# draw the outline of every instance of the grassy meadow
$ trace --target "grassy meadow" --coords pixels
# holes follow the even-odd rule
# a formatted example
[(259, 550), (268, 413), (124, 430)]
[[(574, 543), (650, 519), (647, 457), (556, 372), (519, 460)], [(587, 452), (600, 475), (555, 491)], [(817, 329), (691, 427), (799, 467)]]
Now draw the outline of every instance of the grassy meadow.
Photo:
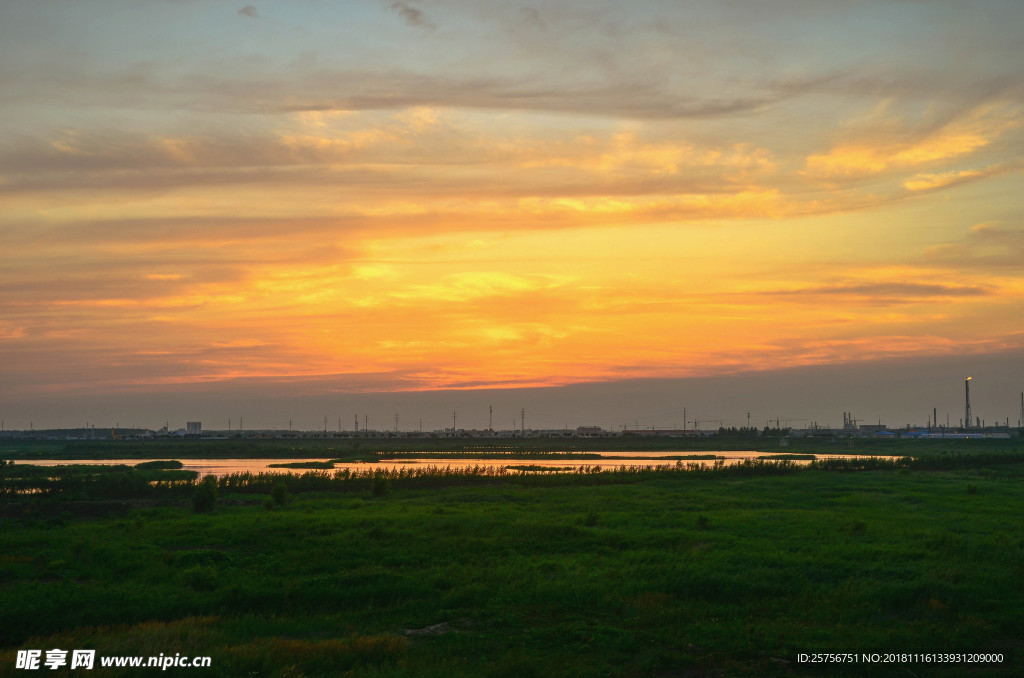
[[(0, 496), (0, 675), (30, 675), (13, 669), (17, 649), (95, 648), (99, 655), (210, 655), (212, 668), (168, 670), (169, 675), (298, 677), (303, 676), (577, 676), (1020, 675), (1024, 622), (1019, 583), (1024, 579), (1024, 459), (982, 448), (983, 456), (934, 455), (932, 463), (795, 466), (787, 460), (757, 462), (735, 470), (500, 475), (490, 472), (341, 476), (318, 470), (299, 476), (264, 475), (220, 480), (213, 510), (196, 512), (201, 486), (171, 468), (120, 469), (121, 479), (94, 486), (73, 473), (60, 490)], [(797, 653), (852, 652), (999, 652), (1005, 661), (997, 665), (799, 665)], [(96, 669), (97, 675), (152, 675), (155, 670)]]

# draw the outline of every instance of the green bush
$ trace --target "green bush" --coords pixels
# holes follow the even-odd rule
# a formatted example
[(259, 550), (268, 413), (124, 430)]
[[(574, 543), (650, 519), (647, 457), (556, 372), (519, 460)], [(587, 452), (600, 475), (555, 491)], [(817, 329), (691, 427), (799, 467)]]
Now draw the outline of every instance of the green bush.
[(142, 462), (134, 465), (134, 468), (142, 470), (179, 470), (183, 468), (183, 462), (176, 460), (158, 460), (156, 461)]
[(197, 486), (192, 498), (193, 512), (202, 513), (212, 512), (215, 508), (217, 497), (217, 478), (213, 475), (206, 475)]
[(371, 484), (371, 492), (374, 497), (384, 497), (388, 495), (390, 491), (390, 479), (386, 477), (383, 473), (379, 472), (374, 474)]
[(270, 496), (271, 499), (276, 506), (281, 506), (290, 501), (291, 497), (288, 492), (287, 487), (285, 483), (277, 483), (271, 491)]

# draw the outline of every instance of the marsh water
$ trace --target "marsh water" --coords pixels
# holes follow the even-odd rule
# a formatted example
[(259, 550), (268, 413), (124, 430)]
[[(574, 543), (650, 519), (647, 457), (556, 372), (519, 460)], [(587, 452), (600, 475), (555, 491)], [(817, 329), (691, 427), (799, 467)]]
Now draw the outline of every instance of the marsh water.
[[(656, 453), (646, 452), (602, 452), (599, 458), (585, 459), (567, 457), (561, 459), (557, 452), (543, 458), (488, 458), (486, 454), (473, 458), (462, 456), (447, 458), (390, 458), (382, 454), (379, 462), (336, 462), (332, 470), (350, 469), (360, 471), (417, 467), (463, 468), (482, 467), (506, 467), (513, 472), (526, 466), (527, 471), (563, 470), (597, 466), (609, 470), (621, 467), (675, 466), (678, 462), (684, 465), (693, 464), (709, 466), (720, 460), (727, 465), (740, 463), (745, 460), (773, 456), (773, 453), (762, 451), (718, 451), (706, 453), (661, 451)], [(201, 475), (213, 474), (219, 477), (235, 473), (263, 473), (270, 472), (299, 474), (320, 469), (284, 468), (271, 466), (309, 462), (327, 462), (329, 458), (313, 458), (235, 459), (181, 459), (184, 470), (196, 471)], [(72, 464), (127, 465), (132, 466), (155, 459), (53, 460), (16, 461), (45, 467)], [(816, 459), (853, 458), (859, 455), (815, 454)], [(713, 454), (717, 459), (693, 459), (694, 456), (708, 456)], [(811, 460), (795, 459), (793, 463), (806, 464)]]

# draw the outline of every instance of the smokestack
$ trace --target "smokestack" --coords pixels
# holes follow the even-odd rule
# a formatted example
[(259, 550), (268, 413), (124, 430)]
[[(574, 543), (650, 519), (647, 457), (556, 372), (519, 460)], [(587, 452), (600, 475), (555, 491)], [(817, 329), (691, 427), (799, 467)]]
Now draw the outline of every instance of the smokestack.
[(964, 418), (965, 428), (970, 428), (971, 422), (971, 410), (969, 390), (969, 382), (973, 377), (968, 377), (965, 381), (965, 416)]

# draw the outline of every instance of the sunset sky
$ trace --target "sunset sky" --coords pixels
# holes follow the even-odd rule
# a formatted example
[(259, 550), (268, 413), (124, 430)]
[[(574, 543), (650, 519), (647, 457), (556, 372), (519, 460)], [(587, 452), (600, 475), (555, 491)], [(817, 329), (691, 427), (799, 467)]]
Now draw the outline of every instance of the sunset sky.
[[(801, 403), (790, 391), (749, 403), (732, 396), (710, 407), (691, 394), (690, 412), (743, 424), (746, 415), (824, 418), (878, 401), (868, 390), (845, 400), (842, 381), (887, 365), (949, 375), (940, 403), (956, 414), (969, 366), (992, 372), (972, 383), (993, 419), (1018, 418), (1017, 392), (1024, 390), (1024, 72), (1020, 42), (1024, 5), (1020, 0), (680, 2), (414, 0), (398, 1), (5, 0), (0, 6), (0, 402), (7, 428), (125, 423), (154, 427), (200, 418), (217, 427), (244, 413), (236, 403), (262, 401), (252, 426), (350, 422), (368, 406), (383, 428), (415, 391), (426, 426), (441, 427), (452, 402), (480, 405), (464, 425), (487, 425), (486, 397), (507, 402), (503, 426), (523, 407), (542, 412), (533, 424), (680, 424), (663, 384), (728, 383), (740, 391), (766, 375), (820, 375), (814, 402)], [(931, 391), (918, 402), (888, 404), (891, 424), (924, 423)], [(613, 389), (623, 387), (602, 409), (587, 410), (584, 387)], [(277, 398), (302, 400), (302, 415), (274, 405)]]

